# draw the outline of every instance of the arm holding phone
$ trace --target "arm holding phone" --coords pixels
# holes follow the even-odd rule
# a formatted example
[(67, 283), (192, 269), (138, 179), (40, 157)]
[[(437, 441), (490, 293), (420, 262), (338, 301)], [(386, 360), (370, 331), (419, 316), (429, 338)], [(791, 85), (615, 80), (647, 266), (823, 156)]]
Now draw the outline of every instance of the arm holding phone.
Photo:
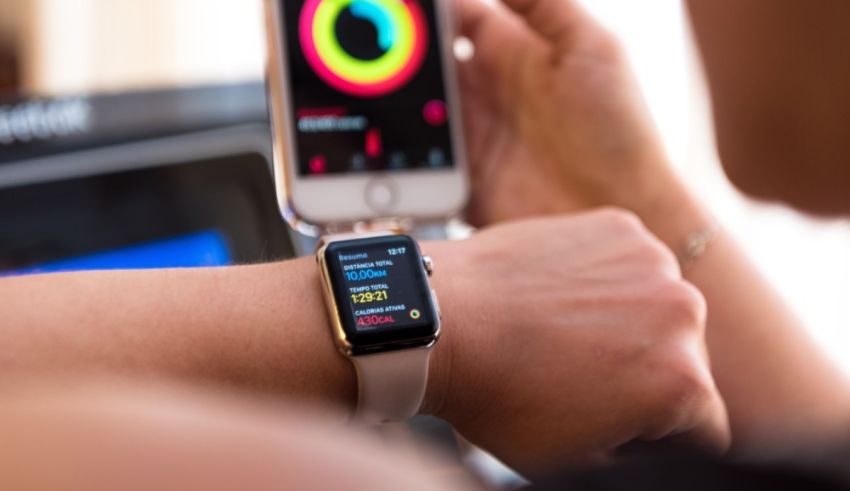
[[(682, 251), (691, 235), (716, 227), (710, 213), (690, 193), (670, 167), (627, 62), (615, 39), (572, 0), (505, 0), (504, 5), (492, 7), (479, 0), (457, 0), (465, 34), (476, 44), (475, 58), (461, 66), (473, 180), (472, 220), (480, 226), (531, 215), (566, 212), (607, 204), (633, 210), (649, 228), (674, 251)], [(709, 306), (707, 337), (713, 372), (728, 407), (735, 447), (741, 451), (763, 449), (778, 440), (818, 442), (846, 429), (850, 421), (850, 381), (826, 359), (798, 321), (734, 243), (722, 230), (702, 257), (688, 267), (685, 277), (703, 291)]]

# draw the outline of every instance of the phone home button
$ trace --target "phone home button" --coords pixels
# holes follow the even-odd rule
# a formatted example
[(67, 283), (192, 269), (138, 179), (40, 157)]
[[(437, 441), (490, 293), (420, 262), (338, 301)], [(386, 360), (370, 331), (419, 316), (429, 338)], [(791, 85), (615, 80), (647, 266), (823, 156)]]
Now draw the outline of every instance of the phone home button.
[(368, 183), (365, 192), (365, 199), (368, 206), (374, 211), (380, 213), (392, 211), (392, 208), (395, 206), (397, 197), (397, 189), (395, 184), (392, 180), (385, 178), (378, 178)]

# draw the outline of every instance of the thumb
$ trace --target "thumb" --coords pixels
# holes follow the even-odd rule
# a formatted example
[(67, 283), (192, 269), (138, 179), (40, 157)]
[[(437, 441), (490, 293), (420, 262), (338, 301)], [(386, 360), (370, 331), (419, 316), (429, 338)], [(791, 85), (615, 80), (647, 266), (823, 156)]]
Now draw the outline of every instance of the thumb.
[(507, 10), (504, 6), (483, 0), (454, 0), (455, 10), (460, 26), (460, 34), (470, 40), (474, 47), (474, 56), (461, 65), (461, 72), (465, 72), (473, 78), (480, 79), (485, 85), (510, 78), (510, 74), (515, 71), (517, 55), (527, 56), (546, 48), (539, 36), (533, 33), (529, 27), (523, 23), (519, 17)]
[(458, 61), (458, 72), (464, 93), (464, 99), (468, 100), (471, 96), (475, 99), (488, 98), (495, 95), (494, 84), (505, 79), (503, 67), (509, 58), (505, 56), (504, 43), (509, 35), (505, 31), (506, 23), (510, 25), (512, 15), (505, 11), (504, 7), (487, 5), (484, 0), (454, 0), (455, 12), (459, 25), (459, 34), (470, 41), (474, 48), (474, 55), (469, 59)]

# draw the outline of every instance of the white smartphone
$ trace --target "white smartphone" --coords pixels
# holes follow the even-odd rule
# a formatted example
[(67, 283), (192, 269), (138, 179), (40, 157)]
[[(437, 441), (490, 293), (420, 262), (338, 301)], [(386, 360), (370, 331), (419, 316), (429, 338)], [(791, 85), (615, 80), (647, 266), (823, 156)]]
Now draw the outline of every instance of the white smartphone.
[(319, 226), (399, 217), (427, 221), (458, 215), (468, 199), (468, 183), (458, 89), (453, 54), (454, 24), (446, 0), (266, 0), (268, 51), (267, 79), (275, 145), (275, 172), (279, 203), (287, 220)]

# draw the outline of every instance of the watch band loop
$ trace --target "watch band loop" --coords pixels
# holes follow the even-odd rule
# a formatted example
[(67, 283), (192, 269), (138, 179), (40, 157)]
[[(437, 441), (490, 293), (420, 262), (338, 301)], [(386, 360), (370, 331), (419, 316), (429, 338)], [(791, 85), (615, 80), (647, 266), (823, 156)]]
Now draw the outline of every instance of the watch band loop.
[(417, 414), (423, 402), (427, 380), (430, 353), (431, 347), (401, 350), (369, 355), (353, 356), (351, 360), (356, 369), (358, 382), (358, 402), (354, 420), (360, 423), (374, 425), (389, 421), (403, 421)]

